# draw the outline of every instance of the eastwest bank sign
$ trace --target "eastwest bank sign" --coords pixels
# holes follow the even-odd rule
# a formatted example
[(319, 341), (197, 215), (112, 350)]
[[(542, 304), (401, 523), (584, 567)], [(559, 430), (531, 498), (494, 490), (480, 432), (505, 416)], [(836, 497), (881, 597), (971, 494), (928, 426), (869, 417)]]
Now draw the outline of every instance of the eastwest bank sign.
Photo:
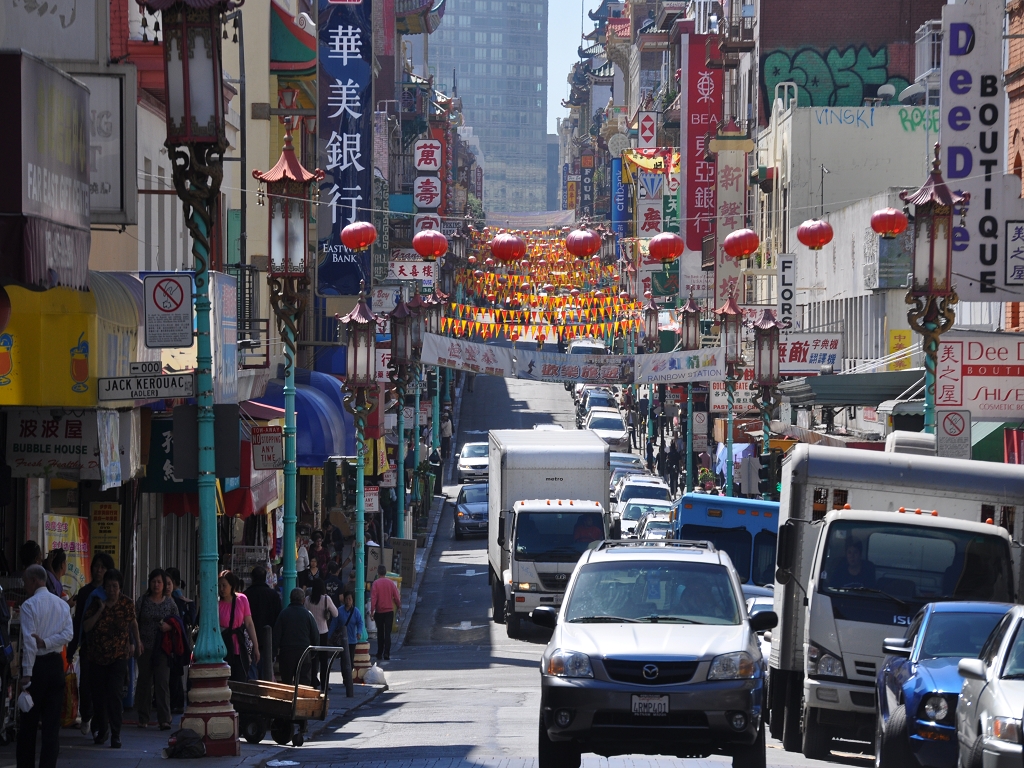
[(952, 332), (943, 336), (938, 348), (935, 401), (938, 409), (968, 409), (975, 421), (983, 420), (992, 421), (1020, 420), (1024, 414), (1024, 340), (1018, 340), (1017, 335), (996, 333), (978, 334)]
[[(956, 289), (962, 301), (1008, 301), (1024, 294), (1024, 207), (1019, 198), (1020, 180), (1014, 175), (1004, 175), (1005, 136), (1002, 38), (1004, 7), (989, 0), (972, 0), (966, 4), (942, 6), (943, 33), (941, 70), (940, 135), (942, 173), (950, 188), (971, 195), (963, 225), (953, 228), (953, 268)], [(960, 220), (960, 210), (954, 212), (954, 224)]]

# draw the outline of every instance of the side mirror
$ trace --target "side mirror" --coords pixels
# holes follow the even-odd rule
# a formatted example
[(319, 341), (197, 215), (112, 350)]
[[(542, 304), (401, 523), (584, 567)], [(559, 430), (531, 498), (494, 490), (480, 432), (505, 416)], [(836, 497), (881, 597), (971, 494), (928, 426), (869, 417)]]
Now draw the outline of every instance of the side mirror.
[(778, 623), (778, 615), (773, 611), (762, 611), (757, 613), (748, 620), (752, 631), (756, 632), (760, 632), (772, 629), (776, 627)]
[(533, 623), (539, 626), (551, 629), (555, 629), (557, 622), (557, 611), (553, 607), (547, 606), (540, 606), (533, 610), (531, 616)]
[(497, 534), (496, 541), (499, 547), (503, 547), (505, 543), (505, 529), (507, 518), (505, 517), (500, 517), (497, 526)]
[(771, 643), (773, 634), (770, 630), (763, 632), (763, 638), (766, 642)]
[(775, 578), (778, 583), (784, 586), (790, 583), (792, 579), (792, 575), (790, 571), (782, 568), (778, 568), (775, 574)]
[(792, 521), (787, 521), (784, 525), (779, 528), (778, 534), (777, 553), (776, 564), (778, 569), (788, 571), (792, 568), (795, 551), (797, 530)]
[(973, 658), (966, 658), (960, 660), (958, 664), (958, 673), (966, 680), (975, 680), (984, 682), (986, 679), (985, 667), (983, 662), (979, 659)]
[(910, 638), (887, 638), (883, 640), (883, 654), (909, 658), (912, 648)]

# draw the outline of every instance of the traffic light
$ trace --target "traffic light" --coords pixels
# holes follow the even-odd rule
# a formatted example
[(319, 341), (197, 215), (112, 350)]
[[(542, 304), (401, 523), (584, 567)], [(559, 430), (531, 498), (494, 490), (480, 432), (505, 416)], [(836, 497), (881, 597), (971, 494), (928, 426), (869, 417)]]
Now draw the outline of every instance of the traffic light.
[(772, 455), (768, 453), (759, 455), (758, 482), (758, 491), (763, 497), (772, 493), (772, 482), (774, 478)]

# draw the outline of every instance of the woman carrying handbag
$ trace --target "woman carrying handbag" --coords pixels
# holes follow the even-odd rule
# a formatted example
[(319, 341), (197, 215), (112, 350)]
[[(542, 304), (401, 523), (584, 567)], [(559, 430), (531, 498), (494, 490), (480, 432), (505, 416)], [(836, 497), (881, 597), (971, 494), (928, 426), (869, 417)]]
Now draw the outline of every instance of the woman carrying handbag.
[(260, 657), (255, 630), (248, 601), (244, 594), (239, 593), (240, 581), (231, 571), (222, 571), (218, 581), (220, 600), (218, 605), (220, 626), (227, 650), (227, 660), (231, 669), (230, 680), (244, 682), (248, 680), (251, 664), (259, 662)]

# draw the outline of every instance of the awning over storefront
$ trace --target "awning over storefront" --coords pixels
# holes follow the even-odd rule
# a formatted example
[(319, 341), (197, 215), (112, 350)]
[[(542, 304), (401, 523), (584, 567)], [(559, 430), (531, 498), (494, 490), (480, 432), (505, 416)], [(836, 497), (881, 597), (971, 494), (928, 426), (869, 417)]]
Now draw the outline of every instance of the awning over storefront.
[(784, 382), (778, 386), (784, 400), (795, 406), (822, 406), (831, 407), (864, 406), (874, 407), (888, 400), (896, 400), (907, 396), (908, 392), (922, 381), (924, 374), (923, 369), (913, 369), (905, 371), (890, 371), (875, 373), (859, 373), (808, 377)]
[(239, 404), (240, 411), (246, 416), (254, 420), (269, 421), (277, 419), (283, 419), (285, 414), (284, 409), (263, 404), (253, 400), (247, 400)]
[[(354, 431), (346, 423), (344, 411), (331, 396), (312, 384), (313, 379), (310, 384), (296, 384), (296, 424), (297, 467), (322, 467), (330, 456), (354, 454)], [(268, 384), (264, 396), (253, 402), (280, 408), (284, 408), (283, 379), (273, 379)], [(331, 377), (314, 374), (327, 380)], [(318, 380), (319, 386), (326, 386), (323, 382)], [(340, 397), (340, 383), (337, 390)]]
[(240, 460), (241, 465), (240, 476), (240, 488), (224, 494), (224, 505), (226, 514), (244, 519), (253, 514), (263, 514), (272, 505), (276, 506), (278, 495), (277, 470), (253, 470), (251, 464), (252, 451), (250, 442), (242, 440)]

